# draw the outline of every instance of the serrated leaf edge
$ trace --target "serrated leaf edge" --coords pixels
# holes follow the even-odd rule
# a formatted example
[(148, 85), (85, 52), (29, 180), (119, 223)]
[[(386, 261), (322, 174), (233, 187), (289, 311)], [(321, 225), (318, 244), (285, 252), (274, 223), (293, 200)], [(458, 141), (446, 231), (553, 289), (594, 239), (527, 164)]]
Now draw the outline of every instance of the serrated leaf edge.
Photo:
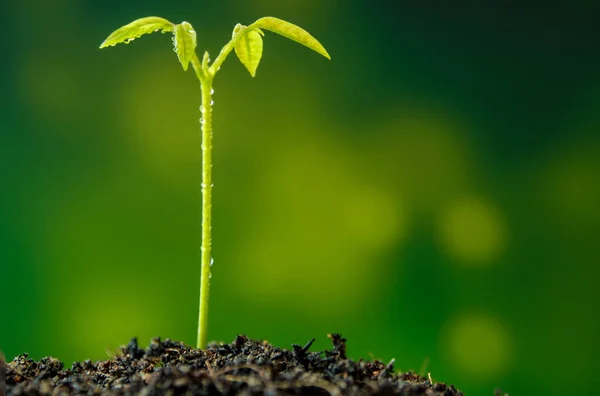
[[(123, 43), (127, 44), (145, 34), (150, 34), (159, 30), (163, 33), (173, 31), (175, 25), (166, 19), (159, 17), (152, 16), (148, 17), (140, 18), (115, 30), (105, 39), (99, 47), (100, 49), (117, 45), (118, 44)], [(128, 29), (132, 31), (127, 34)]]
[[(185, 21), (174, 26), (173, 37), (174, 49), (182, 66), (184, 71), (187, 71), (190, 62), (197, 46), (196, 35), (195, 29), (189, 23)], [(192, 49), (186, 48), (186, 39), (191, 37), (192, 45)]]
[[(243, 35), (237, 43), (234, 48), (236, 55), (240, 61), (248, 71), (251, 75), (254, 78), (262, 56), (262, 45), (263, 47), (262, 37), (265, 34), (258, 28), (243, 32)], [(249, 35), (253, 33), (256, 33), (261, 46), (261, 50), (257, 61), (255, 66), (251, 64), (250, 54), (252, 54)], [(241, 50), (245, 50), (248, 58), (245, 62), (243, 59), (243, 55), (241, 55)]]
[[(307, 47), (320, 54), (330, 60), (332, 59), (329, 54), (322, 44), (313, 36), (301, 27), (276, 17), (264, 17), (259, 19), (250, 26), (254, 28), (258, 28), (271, 31)], [(288, 31), (274, 27), (273, 25), (283, 25), (292, 31), (292, 34)]]

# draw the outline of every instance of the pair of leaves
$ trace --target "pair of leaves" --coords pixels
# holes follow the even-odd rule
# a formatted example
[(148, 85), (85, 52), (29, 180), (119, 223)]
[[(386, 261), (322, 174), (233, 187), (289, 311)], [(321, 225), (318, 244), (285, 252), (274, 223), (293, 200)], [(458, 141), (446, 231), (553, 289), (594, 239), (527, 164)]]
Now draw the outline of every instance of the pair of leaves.
[[(261, 29), (271, 31), (301, 44), (313, 50), (327, 58), (331, 59), (324, 47), (315, 38), (302, 28), (283, 20), (273, 17), (263, 17), (248, 27), (238, 24), (234, 28), (232, 40), (235, 44), (234, 49), (240, 61), (250, 73), (253, 78), (262, 57), (263, 45), (262, 38), (264, 34)], [(196, 33), (191, 24), (184, 22), (180, 24), (174, 24), (164, 18), (156, 17), (145, 17), (132, 22), (114, 31), (99, 47), (103, 48), (113, 46), (119, 43), (128, 43), (143, 35), (159, 31), (166, 32), (173, 32), (174, 49), (184, 70), (188, 68), (189, 64), (195, 56), (196, 43)]]
[(191, 24), (185, 21), (180, 24), (174, 24), (164, 18), (156, 17), (141, 18), (121, 27), (110, 34), (104, 42), (99, 46), (102, 48), (113, 46), (120, 43), (129, 43), (145, 34), (162, 31), (162, 33), (173, 32), (173, 37), (174, 49), (184, 70), (186, 71), (195, 53), (196, 43), (196, 33)]
[(255, 22), (249, 27), (237, 24), (233, 32), (233, 38), (235, 41), (236, 35), (243, 35), (237, 42), (235, 46), (235, 52), (241, 62), (253, 77), (254, 77), (262, 56), (263, 46), (262, 37), (265, 35), (261, 29), (269, 30), (301, 44), (315, 51), (328, 59), (331, 59), (328, 53), (318, 40), (317, 40), (305, 30), (296, 25), (274, 17), (263, 17)]

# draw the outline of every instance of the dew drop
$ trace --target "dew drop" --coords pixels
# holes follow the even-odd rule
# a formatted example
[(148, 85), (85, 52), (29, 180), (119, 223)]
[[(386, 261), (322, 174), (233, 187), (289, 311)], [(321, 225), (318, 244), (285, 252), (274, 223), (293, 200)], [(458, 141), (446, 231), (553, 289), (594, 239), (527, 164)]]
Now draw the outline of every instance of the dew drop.
[(206, 112), (205, 111), (205, 109), (203, 105), (202, 104), (199, 108), (202, 113)]
[(214, 104), (214, 100), (211, 100), (210, 105), (213, 106)]
[(212, 87), (210, 93), (212, 95), (214, 94), (214, 90)]
[(214, 263), (214, 258), (211, 257), (210, 266), (212, 267)]

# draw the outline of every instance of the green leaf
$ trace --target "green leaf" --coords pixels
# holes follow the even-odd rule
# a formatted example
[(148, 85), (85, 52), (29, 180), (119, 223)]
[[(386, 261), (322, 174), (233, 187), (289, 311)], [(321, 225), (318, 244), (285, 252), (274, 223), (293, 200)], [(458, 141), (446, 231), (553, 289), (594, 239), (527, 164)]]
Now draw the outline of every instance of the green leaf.
[(262, 17), (251, 26), (260, 28), (274, 32), (299, 43), (313, 50), (327, 58), (332, 59), (328, 53), (318, 40), (317, 40), (306, 31), (298, 26), (283, 20), (273, 17)]
[(187, 70), (189, 63), (193, 58), (195, 54), (195, 49), (197, 45), (196, 38), (196, 33), (191, 24), (185, 21), (180, 24), (176, 25), (175, 24), (173, 41), (174, 43), (174, 48), (180, 62), (184, 70)]
[(121, 27), (110, 34), (100, 46), (101, 49), (110, 46), (114, 46), (120, 43), (129, 43), (140, 36), (161, 30), (163, 33), (173, 31), (174, 25), (169, 21), (163, 18), (157, 17), (144, 17), (146, 18), (141, 18)]
[[(243, 33), (243, 37), (239, 40), (235, 46), (235, 52), (240, 61), (244, 65), (251, 75), (253, 77), (255, 77), (256, 71), (262, 57), (263, 45), (261, 34), (259, 32), (260, 28), (256, 30), (248, 31)], [(235, 35), (235, 28), (234, 33)]]

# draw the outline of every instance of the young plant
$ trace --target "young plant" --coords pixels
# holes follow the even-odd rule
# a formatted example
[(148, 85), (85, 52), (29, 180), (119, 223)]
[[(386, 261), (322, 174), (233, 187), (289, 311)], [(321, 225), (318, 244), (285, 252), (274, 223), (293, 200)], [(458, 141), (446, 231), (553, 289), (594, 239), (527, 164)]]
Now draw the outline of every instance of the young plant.
[(202, 153), (202, 230), (201, 253), (201, 280), (197, 348), (205, 349), (207, 344), (208, 304), (209, 298), (211, 255), (211, 238), (212, 162), (211, 158), (212, 144), (212, 106), (213, 80), (229, 53), (234, 50), (238, 58), (254, 78), (262, 56), (264, 29), (273, 32), (304, 45), (329, 59), (329, 55), (323, 46), (305, 30), (293, 24), (274, 17), (263, 17), (248, 26), (237, 24), (234, 28), (231, 39), (221, 50), (215, 60), (211, 63), (209, 53), (205, 51), (201, 62), (196, 53), (196, 33), (191, 24), (185, 21), (179, 24), (174, 24), (167, 20), (159, 17), (146, 17), (134, 21), (114, 31), (99, 47), (103, 48), (122, 43), (129, 43), (145, 34), (161, 31), (163, 33), (171, 32), (175, 52), (185, 72), (191, 64), (200, 83), (202, 101), (201, 105)]

